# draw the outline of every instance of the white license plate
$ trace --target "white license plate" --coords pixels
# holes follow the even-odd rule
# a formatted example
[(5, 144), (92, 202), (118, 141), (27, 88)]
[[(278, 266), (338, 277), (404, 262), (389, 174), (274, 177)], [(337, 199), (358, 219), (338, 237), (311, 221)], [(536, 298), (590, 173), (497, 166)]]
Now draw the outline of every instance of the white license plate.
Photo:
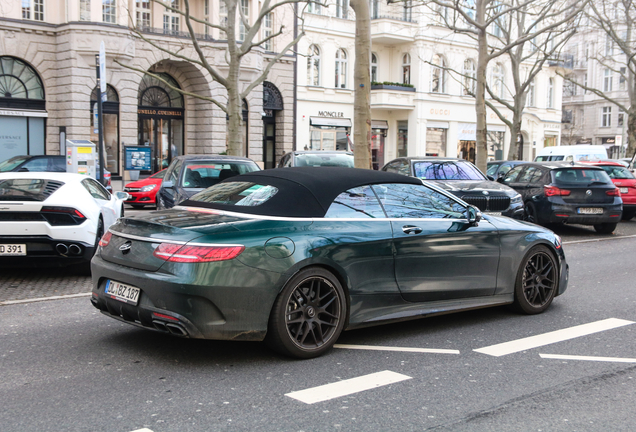
[(603, 214), (603, 209), (601, 208), (579, 208), (578, 210), (579, 214)]
[(627, 194), (628, 192), (628, 188), (626, 187), (620, 187), (619, 189), (621, 194)]
[(120, 283), (112, 280), (108, 280), (105, 289), (105, 294), (110, 297), (119, 301), (133, 305), (137, 305), (140, 293), (140, 289), (136, 287)]
[(0, 244), (0, 256), (25, 256), (27, 252), (26, 251), (26, 244)]

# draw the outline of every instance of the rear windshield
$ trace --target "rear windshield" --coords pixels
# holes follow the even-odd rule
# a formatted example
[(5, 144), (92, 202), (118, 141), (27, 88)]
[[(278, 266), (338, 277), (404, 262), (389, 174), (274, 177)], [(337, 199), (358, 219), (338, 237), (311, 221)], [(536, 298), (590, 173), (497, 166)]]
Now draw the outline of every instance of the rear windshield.
[(414, 163), (415, 176), (421, 179), (438, 180), (485, 180), (486, 178), (478, 168), (466, 161), (456, 161), (438, 162), (423, 161)]
[(300, 154), (296, 156), (295, 163), (296, 166), (312, 166), (316, 167), (318, 166), (347, 167), (354, 168), (354, 158), (352, 155), (342, 154)]
[(630, 172), (627, 168), (619, 166), (601, 166), (605, 171), (611, 179), (635, 179), (634, 175)]
[(554, 183), (561, 185), (582, 186), (590, 186), (594, 184), (604, 184), (613, 185), (607, 173), (603, 170), (579, 168), (570, 168), (566, 169), (560, 169), (552, 171), (552, 176)]
[(0, 201), (43, 201), (64, 184), (63, 182), (51, 180), (35, 179), (9, 179), (5, 180), (0, 180)]
[(2, 162), (0, 162), (0, 172), (9, 172), (16, 168), (19, 165), (29, 158), (29, 156), (16, 156), (14, 157), (6, 160)]
[(278, 192), (278, 188), (268, 185), (262, 185), (251, 182), (229, 182), (218, 184), (192, 196), (189, 201), (193, 201), (217, 204), (241, 206), (257, 206), (262, 204), (269, 200)]
[(258, 166), (252, 162), (240, 163), (242, 162), (233, 162), (229, 163), (200, 161), (195, 160), (186, 162), (183, 176), (181, 182), (181, 186), (185, 188), (207, 188), (227, 178), (242, 174), (259, 170)]

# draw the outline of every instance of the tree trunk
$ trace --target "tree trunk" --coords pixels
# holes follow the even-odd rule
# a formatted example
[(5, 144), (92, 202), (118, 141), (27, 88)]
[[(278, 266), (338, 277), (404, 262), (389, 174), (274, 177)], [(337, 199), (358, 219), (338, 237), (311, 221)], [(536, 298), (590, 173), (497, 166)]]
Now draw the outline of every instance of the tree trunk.
[[(476, 73), (476, 98), (475, 102), (476, 112), (476, 165), (484, 174), (487, 170), (488, 149), (487, 146), (487, 114), (485, 101), (486, 75), (488, 63), (488, 45), (486, 29), (478, 29), (478, 55)], [(480, 23), (485, 22), (486, 10), (486, 5), (484, 0), (478, 0), (476, 3), (476, 21)]]
[(356, 15), (355, 54), (354, 77), (354, 161), (356, 168), (372, 169), (370, 156), (371, 138), (371, 118), (370, 95), (370, 67), (371, 45), (370, 20), (369, 5), (366, 0), (351, 0), (350, 4)]
[[(228, 99), (227, 107), (228, 111), (227, 114), (229, 118), (227, 131), (228, 137), (227, 154), (234, 156), (247, 156), (243, 148), (244, 134), (242, 123), (242, 102), (240, 99), (239, 81), (240, 71), (240, 63), (241, 59), (238, 53), (239, 48), (236, 43), (236, 25), (228, 25), (228, 30), (227, 34), (228, 44), (229, 69), (227, 79), (228, 85), (227, 89)], [(228, 22), (235, 23), (237, 18), (237, 13), (238, 1), (227, 2), (228, 18)]]
[(628, 145), (626, 151), (626, 157), (632, 157), (636, 151), (636, 108), (633, 103), (628, 111), (627, 124), (627, 135)]
[[(518, 136), (521, 130), (523, 107), (520, 103), (519, 98), (515, 97), (515, 106), (514, 106), (512, 122), (510, 128), (511, 133), (509, 150), (507, 160), (520, 160), (523, 158), (520, 155), (521, 150), (518, 147)], [(525, 94), (520, 97), (525, 99)]]

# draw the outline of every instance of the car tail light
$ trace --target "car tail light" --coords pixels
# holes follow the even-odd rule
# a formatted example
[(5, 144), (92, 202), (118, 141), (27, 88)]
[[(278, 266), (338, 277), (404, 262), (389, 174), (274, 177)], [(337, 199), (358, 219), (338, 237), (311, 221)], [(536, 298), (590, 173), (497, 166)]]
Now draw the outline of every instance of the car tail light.
[(70, 207), (54, 206), (43, 206), (41, 209), (42, 216), (52, 225), (80, 225), (86, 220), (86, 216), (78, 210)]
[(614, 188), (613, 190), (608, 190), (604, 193), (609, 196), (621, 196), (620, 191), (618, 188)]
[(102, 236), (102, 237), (99, 242), (99, 246), (102, 247), (104, 247), (108, 245), (112, 237), (112, 233), (109, 231)]
[(544, 190), (546, 197), (557, 196), (568, 196), (571, 194), (571, 190), (563, 189), (553, 186), (544, 185)]
[(153, 254), (157, 258), (171, 262), (192, 263), (212, 262), (216, 261), (231, 260), (240, 254), (246, 248), (241, 245), (227, 245), (201, 246), (185, 245), (165, 243), (161, 243), (155, 250)]

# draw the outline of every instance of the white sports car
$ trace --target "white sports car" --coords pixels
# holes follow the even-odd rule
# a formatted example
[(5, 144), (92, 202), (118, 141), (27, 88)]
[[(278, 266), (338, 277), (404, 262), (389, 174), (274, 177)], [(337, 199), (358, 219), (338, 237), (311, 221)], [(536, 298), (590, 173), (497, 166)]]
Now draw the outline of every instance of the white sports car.
[(87, 269), (101, 236), (118, 218), (123, 216), (123, 201), (129, 197), (126, 192), (117, 192), (112, 196), (98, 181), (84, 175), (67, 173), (39, 172), (11, 172), (0, 174), (0, 267), (53, 265), (62, 266), (81, 264)]

